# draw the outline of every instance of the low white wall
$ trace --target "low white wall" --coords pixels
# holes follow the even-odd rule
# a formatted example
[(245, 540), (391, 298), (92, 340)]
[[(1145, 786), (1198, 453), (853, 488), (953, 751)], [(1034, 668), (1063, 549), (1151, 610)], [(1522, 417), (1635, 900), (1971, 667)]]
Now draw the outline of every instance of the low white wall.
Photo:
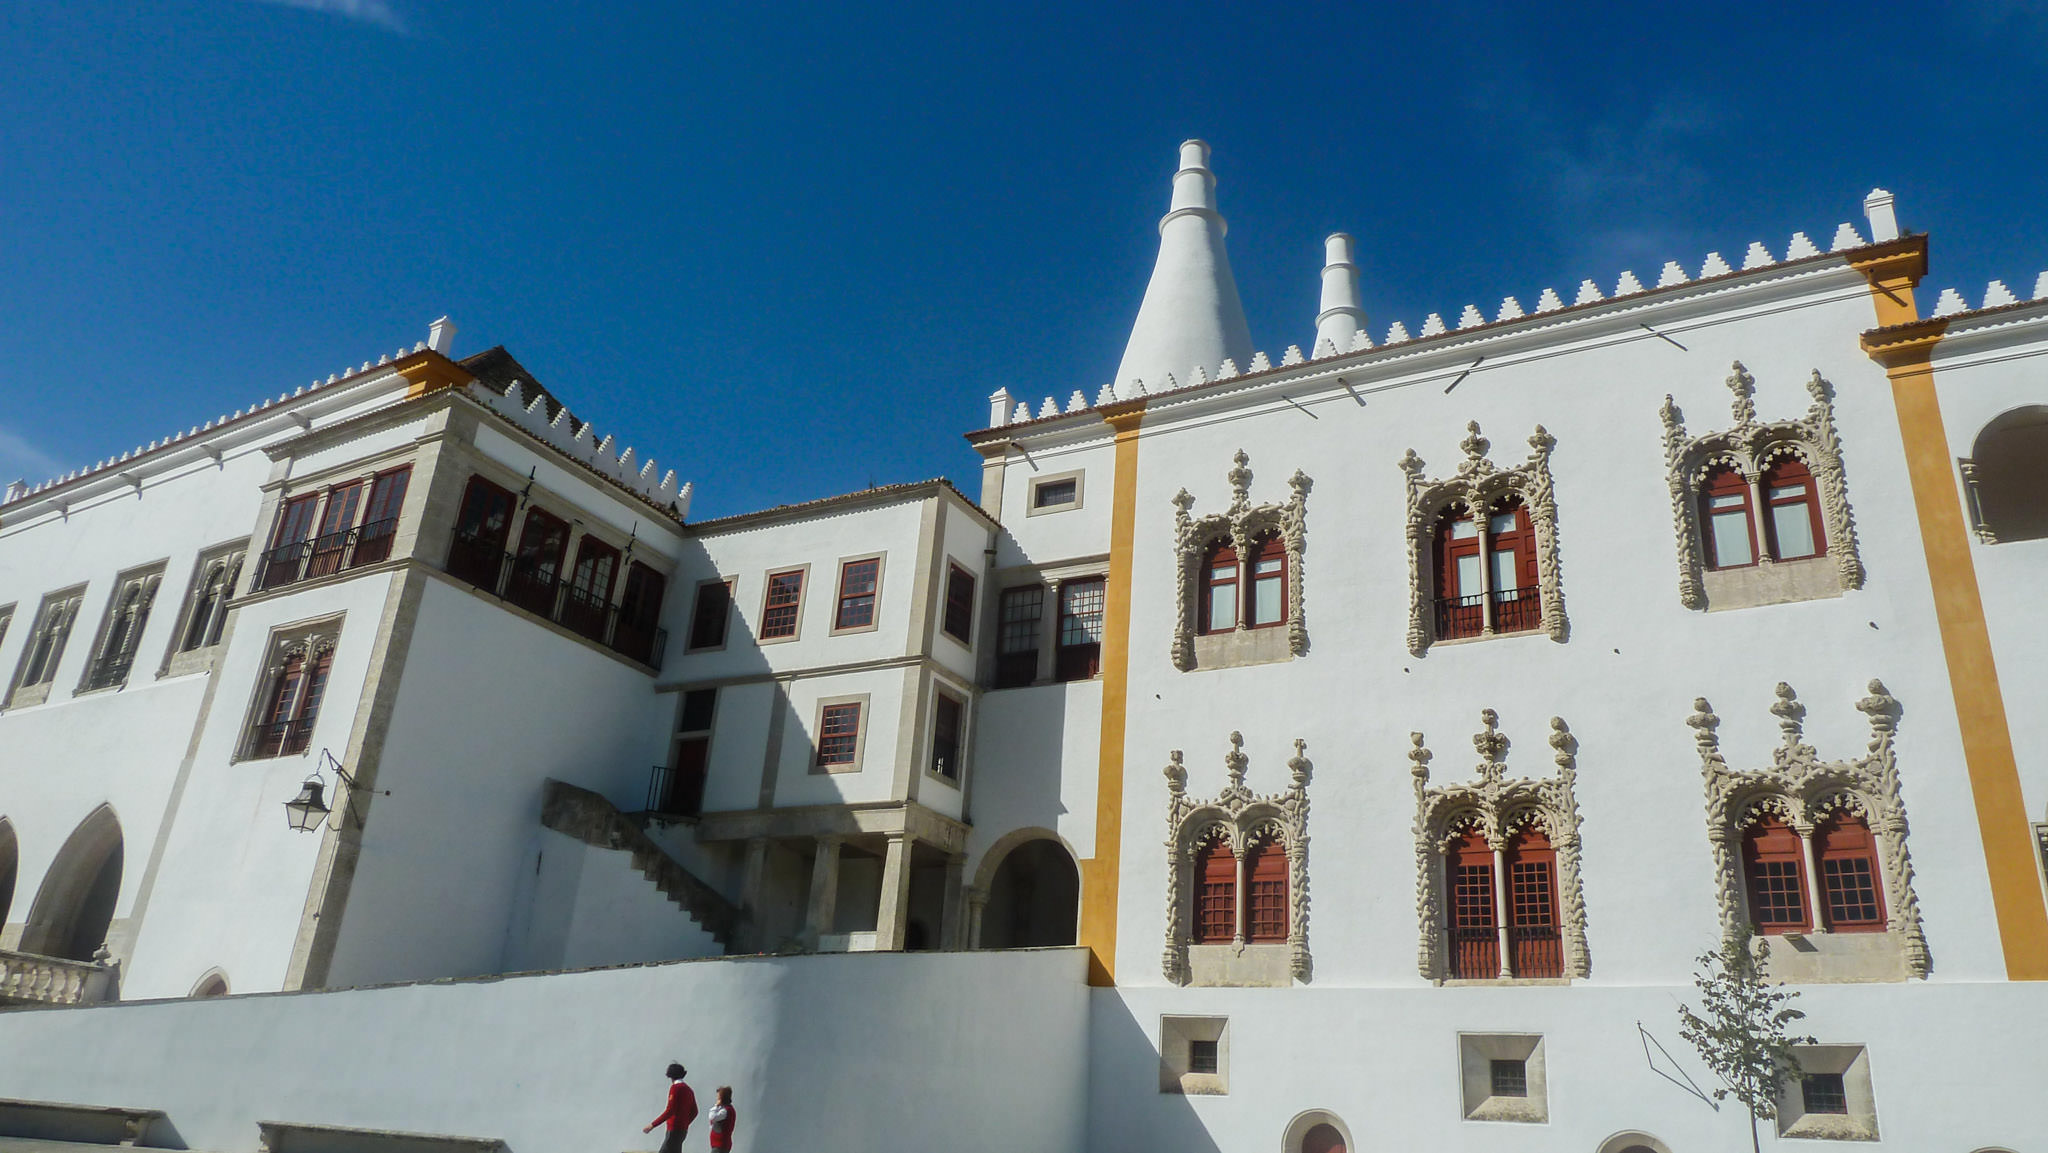
[[(652, 1149), (658, 1140), (639, 1131), (663, 1106), (667, 1061), (682, 1060), (705, 1109), (716, 1085), (732, 1084), (741, 1119), (735, 1149), (899, 1150), (952, 1148), (981, 1137), (1018, 1150), (1079, 1149), (1083, 1135), (1088, 1005), (1084, 953), (1070, 949), (981, 954), (859, 955), (706, 961), (487, 980), (0, 1014), (0, 1054), (37, 1053), (35, 1061), (0, 1060), (0, 1097), (161, 1108), (187, 1146), (227, 1153), (255, 1149), (259, 1119), (504, 1138), (514, 1153)], [(701, 1121), (688, 1147), (703, 1148)]]
[(713, 936), (634, 867), (630, 851), (598, 849), (554, 830), (540, 830), (531, 867), (524, 871), (532, 882), (515, 902), (504, 964), (509, 971), (564, 968), (722, 956), (725, 951)]

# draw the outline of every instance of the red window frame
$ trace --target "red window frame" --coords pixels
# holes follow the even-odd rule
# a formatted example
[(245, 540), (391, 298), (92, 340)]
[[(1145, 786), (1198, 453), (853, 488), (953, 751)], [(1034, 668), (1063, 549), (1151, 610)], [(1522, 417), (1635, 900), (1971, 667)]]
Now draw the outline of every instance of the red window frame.
[(458, 512), (447, 564), (449, 573), (489, 591), (495, 592), (517, 502), (510, 492), (479, 475), (473, 475), (468, 482)]
[(941, 631), (971, 648), (976, 583), (974, 576), (958, 565), (949, 562), (949, 569)]
[(640, 561), (632, 561), (627, 566), (610, 644), (615, 651), (646, 664), (653, 664), (662, 605), (665, 597), (666, 579), (660, 571)]
[(1811, 927), (1803, 845), (1797, 832), (1773, 816), (1761, 817), (1742, 832), (1742, 856), (1751, 919), (1761, 933), (1774, 934), (1805, 932)]
[(561, 582), (562, 566), (567, 554), (571, 528), (568, 522), (538, 506), (531, 506), (523, 520), (513, 563), (504, 593), (506, 600), (537, 614), (552, 618)]
[(1499, 939), (1494, 852), (1481, 832), (1470, 828), (1452, 842), (1444, 855), (1449, 902), (1447, 910), (1451, 942), (1450, 974), (1457, 979), (1497, 979), (1500, 975)]
[(1191, 942), (1195, 944), (1228, 944), (1235, 941), (1237, 904), (1237, 861), (1226, 842), (1219, 838), (1209, 842), (1198, 851), (1194, 864), (1196, 899), (1194, 903)]
[[(1240, 614), (1242, 566), (1238, 562), (1237, 553), (1228, 538), (1211, 542), (1202, 555), (1198, 628), (1201, 633), (1209, 635), (1234, 631)], [(1231, 607), (1231, 618), (1227, 623), (1216, 623), (1214, 609), (1219, 601)]]
[[(1698, 501), (1704, 563), (1708, 569), (1718, 570), (1750, 567), (1756, 564), (1760, 553), (1753, 499), (1752, 486), (1739, 470), (1724, 464), (1708, 472), (1700, 485)], [(1722, 516), (1740, 510), (1747, 525), (1750, 559), (1745, 562), (1723, 564), (1719, 558), (1713, 521), (1716, 511), (1713, 505), (1715, 497), (1740, 497), (1740, 503), (1718, 510)]]
[(358, 479), (328, 488), (319, 520), (319, 527), (314, 536), (304, 577), (328, 576), (341, 569), (350, 531), (354, 528), (366, 486)]
[(760, 631), (761, 639), (779, 639), (797, 636), (805, 570), (793, 569), (769, 574), (766, 580)]
[(965, 704), (945, 691), (935, 693), (931, 771), (943, 778), (957, 783), (960, 778), (960, 760), (965, 717)]
[(1822, 823), (1815, 831), (1815, 858), (1821, 874), (1818, 904), (1829, 932), (1882, 932), (1887, 925), (1882, 879), (1875, 839), (1864, 818), (1850, 813), (1837, 814)]
[(998, 650), (995, 673), (995, 687), (1000, 688), (1028, 685), (1037, 679), (1046, 588), (1035, 584), (1002, 589), (999, 605)]
[(1057, 678), (1062, 681), (1090, 679), (1100, 672), (1101, 642), (1106, 610), (1106, 577), (1093, 576), (1061, 582), (1059, 593), (1059, 630), (1055, 669)]
[(733, 599), (733, 582), (729, 580), (717, 580), (699, 583), (692, 611), (688, 648), (694, 650), (719, 648), (725, 644)]
[(575, 563), (558, 614), (560, 623), (579, 635), (599, 642), (604, 641), (611, 594), (619, 575), (621, 550), (586, 532), (577, 543)]
[(270, 548), (265, 552), (258, 580), (258, 589), (268, 589), (282, 586), (298, 579), (303, 546), (312, 535), (320, 494), (312, 493), (289, 499), (279, 510)]
[[(1248, 628), (1276, 627), (1287, 622), (1290, 609), (1288, 598), (1289, 567), (1284, 539), (1276, 532), (1268, 531), (1252, 543), (1250, 561), (1243, 574), (1247, 588), (1243, 612)], [(1260, 591), (1269, 586), (1277, 587), (1276, 611), (1270, 620), (1259, 613)]]
[[(1453, 504), (1439, 515), (1435, 530), (1436, 589), (1435, 636), (1439, 639), (1457, 639), (1482, 635), (1484, 630), (1485, 612), (1483, 588), (1463, 589), (1458, 576), (1460, 558), (1478, 557), (1484, 566), (1482, 530), (1471, 509), (1461, 504)], [(1457, 526), (1470, 523), (1472, 531), (1468, 537), (1457, 536)]]
[[(1524, 632), (1542, 627), (1542, 614), (1533, 525), (1526, 503), (1517, 494), (1496, 503), (1490, 511), (1484, 530), (1484, 546), (1487, 551), (1487, 574), (1492, 586), (1490, 596), (1495, 631), (1502, 633)], [(1493, 579), (1497, 568), (1496, 560), (1503, 553), (1508, 554), (1510, 566), (1516, 577), (1516, 589), (1510, 590), (1499, 587), (1501, 582)], [(1493, 518), (1512, 515), (1512, 528), (1504, 532), (1495, 532)]]
[(1289, 937), (1288, 863), (1284, 845), (1274, 838), (1269, 837), (1255, 843), (1246, 853), (1244, 871), (1248, 892), (1246, 896), (1245, 931), (1246, 941), (1253, 943), (1285, 942)]
[(716, 708), (717, 689), (701, 689), (684, 692), (680, 701), (671, 773), (651, 805), (657, 812), (695, 817), (701, 813), (704, 787), (708, 772), (708, 755)]
[(372, 480), (361, 532), (349, 563), (353, 567), (380, 562), (390, 556), (412, 466), (408, 464), (376, 475)]
[(310, 745), (311, 729), (316, 722), (332, 663), (332, 650), (320, 652), (308, 669), (305, 656), (295, 654), (287, 659), (274, 683), (251, 747), (251, 756), (258, 759), (303, 753)]
[[(1798, 560), (1827, 555), (1827, 540), (1817, 492), (1817, 482), (1805, 462), (1796, 456), (1783, 456), (1772, 462), (1759, 479), (1765, 502), (1765, 531), (1770, 554), (1774, 561)], [(1815, 551), (1798, 557), (1785, 557), (1777, 538), (1776, 512), (1779, 508), (1804, 505)], [(1773, 495), (1773, 489), (1801, 485), (1803, 490), (1799, 495), (1780, 497)]]
[(823, 705), (820, 711), (819, 734), (817, 745), (816, 767), (823, 769), (857, 764), (862, 707), (858, 701)]
[(1504, 854), (1508, 899), (1510, 970), (1517, 978), (1555, 978), (1564, 976), (1555, 851), (1544, 830), (1530, 825), (1518, 831), (1510, 840)]
[(833, 631), (865, 629), (874, 627), (878, 595), (881, 560), (878, 556), (843, 561), (840, 570)]

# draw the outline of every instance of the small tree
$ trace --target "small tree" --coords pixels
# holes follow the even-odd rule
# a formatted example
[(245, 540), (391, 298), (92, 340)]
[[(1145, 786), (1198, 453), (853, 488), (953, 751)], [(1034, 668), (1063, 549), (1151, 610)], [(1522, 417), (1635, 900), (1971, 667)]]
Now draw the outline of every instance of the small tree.
[(1725, 1085), (1711, 1094), (1718, 1100), (1733, 1097), (1749, 1111), (1753, 1152), (1760, 1153), (1757, 1122), (1776, 1117), (1778, 1093), (1787, 1082), (1803, 1079), (1803, 1073), (1792, 1051), (1794, 1045), (1816, 1043), (1813, 1037), (1788, 1035), (1788, 1026), (1804, 1018), (1804, 1012), (1788, 1007), (1798, 994), (1763, 981), (1769, 946), (1758, 939), (1753, 950), (1748, 939), (1730, 938), (1718, 952), (1702, 954), (1697, 959), (1702, 968), (1694, 977), (1703, 998), (1703, 1014), (1695, 1014), (1688, 1006), (1680, 1005), (1681, 1037), (1692, 1045)]

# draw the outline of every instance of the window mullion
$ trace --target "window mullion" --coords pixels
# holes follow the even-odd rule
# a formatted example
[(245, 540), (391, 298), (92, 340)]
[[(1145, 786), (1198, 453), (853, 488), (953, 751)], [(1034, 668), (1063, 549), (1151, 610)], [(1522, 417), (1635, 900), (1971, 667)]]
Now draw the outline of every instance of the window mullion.
[(1815, 826), (1809, 824), (1796, 827), (1796, 832), (1800, 840), (1806, 883), (1803, 887), (1808, 891), (1810, 903), (1809, 922), (1809, 931), (1813, 933), (1824, 933), (1828, 931), (1827, 900), (1825, 881), (1819, 868), (1814, 844)]
[(1490, 528), (1490, 516), (1483, 510), (1475, 510), (1474, 515), (1475, 526), (1479, 549), (1479, 572), (1482, 615), (1482, 635), (1490, 636), (1497, 631), (1495, 615), (1492, 574), (1494, 538)]
[(1503, 848), (1495, 845), (1492, 850), (1494, 881), (1494, 897), (1499, 956), (1500, 977), (1505, 979), (1513, 976), (1509, 949), (1508, 906), (1508, 876)]
[(1234, 853), (1235, 871), (1236, 879), (1233, 902), (1235, 919), (1233, 944), (1241, 948), (1246, 942), (1246, 920), (1248, 889), (1244, 854), (1240, 851)]

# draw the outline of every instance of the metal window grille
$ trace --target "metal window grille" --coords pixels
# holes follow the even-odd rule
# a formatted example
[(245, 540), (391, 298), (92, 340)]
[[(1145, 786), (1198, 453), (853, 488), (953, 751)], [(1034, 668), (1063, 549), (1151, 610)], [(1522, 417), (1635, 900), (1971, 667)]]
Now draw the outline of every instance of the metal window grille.
[(1806, 1073), (1801, 1082), (1804, 1111), (1813, 1114), (1848, 1114), (1848, 1107), (1843, 1074)]
[(1189, 1051), (1188, 1072), (1192, 1074), (1216, 1075), (1220, 1067), (1220, 1042), (1215, 1040), (1192, 1040), (1190, 1044)]
[(1527, 1097), (1528, 1093), (1526, 1060), (1492, 1059), (1490, 1063), (1490, 1087), (1492, 1096), (1513, 1097)]
[(1042, 483), (1034, 490), (1033, 507), (1041, 509), (1074, 503), (1077, 497), (1078, 482), (1072, 479)]
[(1028, 684), (1037, 677), (1038, 655), (1045, 588), (1038, 586), (1022, 586), (1003, 590), (999, 611), (997, 687), (1006, 687)]

